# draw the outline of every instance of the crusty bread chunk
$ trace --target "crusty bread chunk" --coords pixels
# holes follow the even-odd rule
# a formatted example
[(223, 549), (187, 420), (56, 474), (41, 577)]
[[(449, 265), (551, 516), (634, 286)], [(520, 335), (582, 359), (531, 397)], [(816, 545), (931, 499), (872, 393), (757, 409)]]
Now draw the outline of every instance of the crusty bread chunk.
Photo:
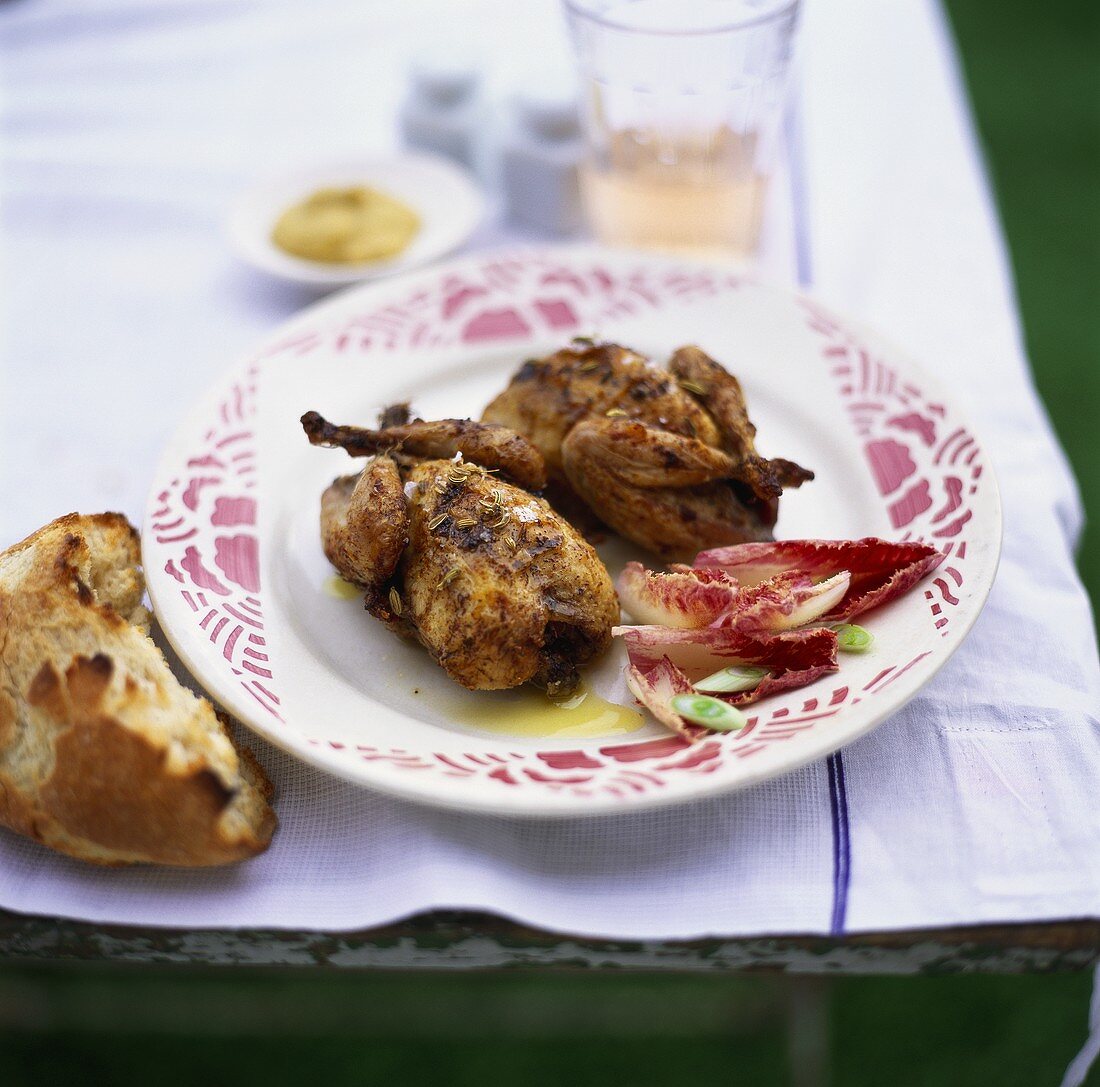
[(265, 850), (275, 827), (270, 784), (249, 751), (235, 747), (213, 706), (179, 684), (148, 634), (149, 616), (141, 603), (144, 591), (137, 532), (120, 513), (62, 516), (0, 554), (0, 823), (56, 850), (87, 861), (109, 865), (143, 862), (203, 867), (236, 861)]

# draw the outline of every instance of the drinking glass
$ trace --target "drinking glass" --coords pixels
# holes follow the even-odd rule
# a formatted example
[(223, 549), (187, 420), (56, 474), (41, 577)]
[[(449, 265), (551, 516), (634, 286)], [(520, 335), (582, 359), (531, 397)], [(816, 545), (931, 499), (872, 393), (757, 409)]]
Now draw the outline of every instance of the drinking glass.
[(563, 0), (582, 80), (582, 123), (588, 150), (580, 179), (589, 222), (598, 239), (609, 243), (709, 256), (751, 256), (758, 246), (764, 201), (779, 139), (799, 0)]

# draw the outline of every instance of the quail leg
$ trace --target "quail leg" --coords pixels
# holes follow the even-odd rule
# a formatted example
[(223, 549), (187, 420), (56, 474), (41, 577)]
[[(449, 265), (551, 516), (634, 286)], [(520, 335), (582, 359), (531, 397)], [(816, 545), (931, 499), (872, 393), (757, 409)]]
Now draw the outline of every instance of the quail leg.
[(404, 492), (396, 463), (386, 455), (373, 460), (359, 476), (343, 476), (335, 480), (322, 495), (320, 522), (322, 543), (325, 554), (343, 577), (366, 588), (369, 595), (377, 595), (396, 569), (408, 539), (408, 517)]
[(546, 483), (545, 465), (541, 454), (529, 441), (510, 429), (501, 425), (456, 419), (432, 421), (415, 421), (375, 430), (351, 426), (336, 426), (312, 410), (301, 417), (303, 428), (312, 444), (343, 448), (352, 456), (364, 456), (387, 450), (421, 459), (448, 459), (460, 452), (466, 460), (489, 469), (498, 468), (526, 490), (540, 490)]
[(754, 448), (756, 429), (749, 418), (741, 385), (735, 377), (698, 347), (687, 346), (676, 349), (669, 362), (669, 369), (677, 378), (683, 388), (702, 403), (721, 430), (725, 448), (737, 464), (730, 476), (748, 485), (761, 501), (777, 499), (785, 487), (797, 487), (813, 478), (813, 472), (782, 458), (767, 459), (760, 456)]

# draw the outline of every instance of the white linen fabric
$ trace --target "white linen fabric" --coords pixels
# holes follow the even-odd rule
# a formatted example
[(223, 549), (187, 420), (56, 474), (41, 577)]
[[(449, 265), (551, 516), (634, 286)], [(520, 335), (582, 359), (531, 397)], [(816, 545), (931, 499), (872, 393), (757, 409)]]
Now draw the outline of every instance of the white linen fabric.
[[(770, 275), (803, 281), (832, 306), (883, 330), (947, 383), (981, 434), (1002, 482), (1006, 527), (1001, 572), (985, 613), (943, 674), (893, 719), (834, 758), (739, 794), (664, 810), (587, 820), (534, 822), (443, 813), (358, 790), (255, 743), (278, 788), (279, 832), (266, 856), (225, 871), (94, 870), (0, 832), (0, 907), (32, 913), (140, 925), (345, 929), (372, 926), (427, 908), (483, 908), (548, 929), (622, 939), (860, 930), (1100, 916), (1100, 809), (1094, 800), (1100, 765), (1100, 681), (1091, 613), (1071, 559), (1082, 516), (1071, 477), (1028, 377), (1003, 249), (942, 16), (933, 0), (808, 0), (802, 43), (802, 106), (791, 200), (779, 185), (765, 265)], [(537, 56), (566, 60), (566, 42), (552, 1), (265, 1), (25, 0), (0, 9), (5, 96), (2, 137), (6, 328), (0, 416), (0, 541), (10, 543), (63, 511), (120, 508), (138, 522), (158, 451), (185, 408), (221, 369), (308, 298), (235, 265), (221, 230), (231, 196), (267, 169), (389, 149), (405, 63), (423, 37), (479, 42), (504, 88)], [(487, 227), (478, 244), (505, 236)]]

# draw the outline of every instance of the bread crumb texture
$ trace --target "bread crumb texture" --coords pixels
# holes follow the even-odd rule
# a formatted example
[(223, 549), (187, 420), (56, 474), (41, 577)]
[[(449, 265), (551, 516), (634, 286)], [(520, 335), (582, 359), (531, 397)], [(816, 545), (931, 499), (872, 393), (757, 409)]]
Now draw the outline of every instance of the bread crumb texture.
[(142, 862), (182, 866), (209, 866), (237, 861), (264, 851), (276, 826), (269, 781), (250, 753), (232, 742), (224, 716), (179, 683), (149, 636), (149, 615), (142, 605), (144, 590), (138, 533), (120, 513), (62, 516), (0, 554), (0, 824), (70, 856), (107, 866)]

